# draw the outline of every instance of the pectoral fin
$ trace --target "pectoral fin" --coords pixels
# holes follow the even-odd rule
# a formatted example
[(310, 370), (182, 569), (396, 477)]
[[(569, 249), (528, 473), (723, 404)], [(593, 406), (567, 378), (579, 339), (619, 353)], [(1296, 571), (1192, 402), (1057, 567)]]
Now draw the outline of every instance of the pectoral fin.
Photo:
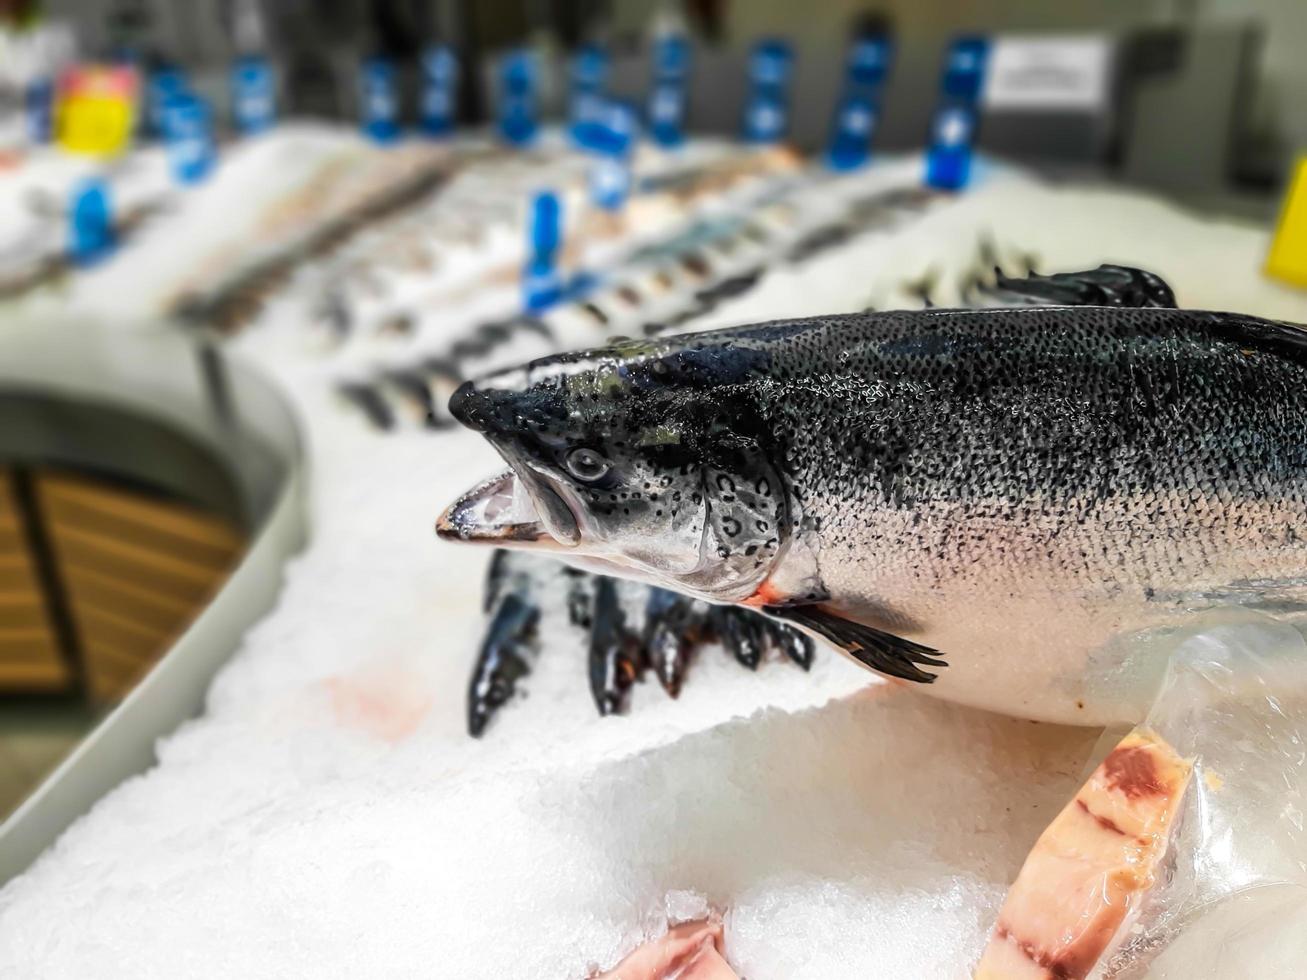
[(811, 630), (841, 648), (850, 655), (872, 669), (889, 676), (922, 683), (932, 683), (937, 675), (921, 670), (917, 665), (944, 667), (948, 663), (936, 657), (938, 651), (920, 644), (844, 618), (819, 605), (799, 605), (795, 606), (766, 606), (763, 610), (770, 615)]

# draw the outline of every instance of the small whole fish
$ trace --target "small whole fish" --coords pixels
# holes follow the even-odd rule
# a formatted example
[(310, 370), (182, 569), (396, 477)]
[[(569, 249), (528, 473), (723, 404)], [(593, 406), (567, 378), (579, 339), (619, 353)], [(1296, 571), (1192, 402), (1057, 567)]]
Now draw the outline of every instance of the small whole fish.
[(636, 342), (543, 359), (466, 384), (451, 398), (451, 413), (493, 443), (511, 468), (452, 504), (437, 526), (444, 538), (545, 550), (583, 568), (647, 581), (717, 603), (749, 605), (814, 633), (884, 675), (923, 683), (948, 699), (1030, 718), (1086, 724), (1135, 721), (1143, 715), (1163, 666), (1147, 642), (1193, 610), (1241, 604), (1290, 615), (1307, 609), (1307, 332), (1297, 326), (1232, 314), (1157, 308), (1033, 306), (990, 310), (934, 310), (819, 317)]

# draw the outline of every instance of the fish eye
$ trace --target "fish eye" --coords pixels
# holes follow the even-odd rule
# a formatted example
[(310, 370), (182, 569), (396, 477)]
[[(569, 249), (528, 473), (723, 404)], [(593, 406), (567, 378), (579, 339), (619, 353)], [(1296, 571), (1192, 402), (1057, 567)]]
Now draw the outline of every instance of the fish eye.
[(585, 448), (579, 448), (571, 451), (567, 456), (565, 461), (567, 469), (572, 476), (583, 482), (591, 482), (601, 479), (609, 470), (612, 466), (605, 457), (591, 449)]

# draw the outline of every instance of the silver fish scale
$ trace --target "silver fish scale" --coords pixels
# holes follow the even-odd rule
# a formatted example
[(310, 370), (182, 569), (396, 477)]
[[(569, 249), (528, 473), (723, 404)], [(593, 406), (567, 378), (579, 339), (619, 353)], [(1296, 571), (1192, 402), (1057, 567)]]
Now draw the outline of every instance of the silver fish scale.
[(1242, 337), (1228, 326), (1243, 319), (1171, 310), (1062, 309), (888, 314), (774, 325), (710, 335), (713, 343), (756, 349), (767, 354), (758, 400), (800, 502), (825, 497), (904, 511), (942, 501), (970, 501), (994, 516), (1009, 516), (1009, 509), (1060, 502), (1082, 515), (1108, 500), (1135, 494), (1182, 495), (1191, 501), (1277, 498), (1301, 503), (1307, 469), (1307, 357), (1290, 345)]
[[(1298, 328), (1229, 315), (1158, 309), (1040, 308), (1023, 310), (878, 314), (762, 326), (698, 337), (696, 341), (766, 353), (766, 366), (753, 381), (772, 442), (770, 452), (790, 483), (795, 504), (790, 531), (813, 527), (821, 579), (834, 607), (860, 622), (922, 642), (950, 657), (941, 690), (961, 699), (1039, 717), (1109, 720), (1129, 715), (1120, 691), (1101, 692), (1103, 677), (1122, 673), (1121, 655), (1100, 653), (1112, 637), (1168, 622), (1181, 610), (1233, 602), (1295, 608), (1307, 595), (1307, 352)], [(1028, 668), (1032, 691), (1014, 683), (999, 697), (984, 675)], [(1238, 583), (1262, 582), (1255, 595)]]

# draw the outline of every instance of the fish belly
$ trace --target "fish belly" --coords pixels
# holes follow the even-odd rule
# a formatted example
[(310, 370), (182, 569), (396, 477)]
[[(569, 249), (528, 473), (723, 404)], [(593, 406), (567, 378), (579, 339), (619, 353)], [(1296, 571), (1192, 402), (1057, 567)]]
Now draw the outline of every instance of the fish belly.
[(925, 691), (953, 701), (1030, 719), (1089, 725), (1137, 722), (1144, 716), (1165, 670), (1166, 635), (1203, 617), (1250, 610), (1299, 620), (1307, 609), (1307, 550), (1301, 543), (1302, 516), (1293, 500), (1269, 497), (1240, 503), (1190, 499), (1162, 514), (1155, 500), (1099, 501), (1093, 507), (1025, 508), (1018, 518), (997, 517), (995, 507), (952, 505), (929, 512), (884, 511), (854, 527), (825, 529), (835, 546), (828, 546), (819, 563), (832, 608), (851, 619), (934, 648), (949, 662)]

